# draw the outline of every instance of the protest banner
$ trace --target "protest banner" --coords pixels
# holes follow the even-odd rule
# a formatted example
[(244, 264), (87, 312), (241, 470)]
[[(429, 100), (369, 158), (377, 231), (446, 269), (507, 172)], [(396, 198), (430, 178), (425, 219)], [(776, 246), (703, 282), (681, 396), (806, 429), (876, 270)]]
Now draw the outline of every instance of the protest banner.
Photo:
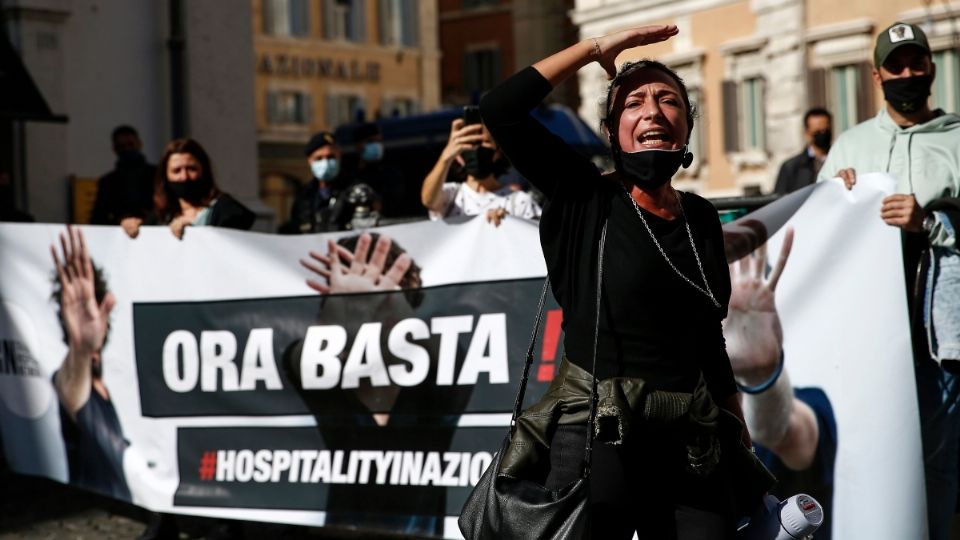
[[(96, 424), (80, 405), (63, 406), (54, 379), (70, 352), (59, 318), (51, 250), (64, 226), (41, 224), (0, 224), (0, 434), (7, 463), (19, 473), (43, 476), (121, 498), (155, 511), (285, 523), (358, 527), (438, 537), (459, 538), (455, 519), (467, 494), (491, 460), (509, 418), (545, 272), (536, 223), (508, 218), (500, 228), (475, 219), (455, 222), (423, 222), (376, 229), (412, 258), (416, 278), (409, 290), (354, 289), (318, 294), (304, 280), (320, 278), (298, 264), (312, 249), (326, 253), (328, 239), (346, 243), (355, 233), (288, 237), (201, 227), (188, 229), (182, 242), (161, 227), (146, 227), (135, 241), (112, 227), (83, 227), (87, 248), (115, 302), (101, 359), (102, 379), (89, 392), (104, 417), (116, 417), (111, 431), (85, 439), (83, 422)], [(827, 400), (836, 428), (829, 455), (830, 507), (833, 538), (920, 538), (924, 529), (923, 473), (898, 234), (876, 217), (884, 191), (867, 177), (851, 193), (830, 182), (783, 199), (726, 227), (729, 260), (750, 252), (769, 237), (770, 253), (777, 253), (786, 224), (796, 231), (794, 250), (777, 291), (786, 362), (794, 387), (817, 390)], [(562, 354), (561, 313), (550, 298), (526, 401), (535, 401), (550, 382)], [(117, 478), (107, 483), (109, 465), (86, 466), (87, 476), (77, 473), (95, 441), (106, 442), (105, 459), (117, 460)]]

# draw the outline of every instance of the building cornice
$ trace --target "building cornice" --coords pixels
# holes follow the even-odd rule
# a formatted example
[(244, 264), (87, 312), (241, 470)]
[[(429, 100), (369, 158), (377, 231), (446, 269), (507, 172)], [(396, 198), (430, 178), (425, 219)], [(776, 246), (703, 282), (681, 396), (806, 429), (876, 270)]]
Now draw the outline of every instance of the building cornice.
[(860, 34), (872, 34), (875, 24), (873, 20), (865, 17), (846, 21), (839, 23), (821, 26), (808, 29), (805, 36), (807, 42), (814, 42)]
[(459, 9), (457, 10), (445, 11), (439, 14), (439, 18), (440, 22), (446, 22), (477, 18), (497, 15), (508, 14), (513, 10), (512, 5), (508, 4), (501, 4), (494, 6), (473, 8), (468, 10)]
[(594, 8), (581, 10), (572, 10), (571, 19), (574, 25), (583, 26), (597, 23), (604, 24), (615, 24), (620, 27), (624, 27), (668, 19), (738, 2), (743, 0), (643, 0), (639, 1), (623, 1)]
[(5, 1), (0, 1), (0, 10), (5, 11), (20, 10), (24, 11), (41, 12), (63, 15), (69, 15), (72, 11), (71, 7), (72, 2), (69, 0), (7, 0)]
[(731, 40), (720, 45), (718, 50), (724, 55), (733, 55), (760, 50), (768, 43), (768, 37), (764, 36), (749, 36), (747, 37)]
[(657, 60), (668, 66), (678, 66), (692, 63), (701, 62), (706, 55), (706, 51), (702, 48), (697, 47), (681, 51), (673, 52), (662, 55)]
[(308, 48), (311, 52), (319, 50), (336, 50), (354, 52), (360, 51), (377, 54), (395, 55), (399, 52), (403, 54), (422, 55), (429, 57), (439, 57), (442, 51), (438, 48), (410, 47), (398, 45), (383, 45), (378, 43), (364, 42), (354, 42), (346, 40), (330, 40), (321, 38), (273, 36), (260, 34), (254, 36), (255, 52), (258, 46), (284, 48)]
[(950, 2), (939, 3), (923, 8), (916, 8), (901, 12), (898, 21), (907, 23), (920, 24), (930, 21), (937, 21), (954, 18), (960, 18), (960, 1), (948, 1)]

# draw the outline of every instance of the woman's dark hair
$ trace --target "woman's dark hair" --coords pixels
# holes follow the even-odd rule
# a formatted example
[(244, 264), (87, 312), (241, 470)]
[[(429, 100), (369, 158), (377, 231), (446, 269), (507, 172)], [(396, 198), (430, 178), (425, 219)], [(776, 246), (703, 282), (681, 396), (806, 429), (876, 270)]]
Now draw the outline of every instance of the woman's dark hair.
[(688, 127), (688, 138), (692, 131), (697, 114), (695, 107), (691, 104), (688, 91), (682, 78), (674, 71), (662, 63), (654, 60), (645, 59), (628, 63), (622, 65), (614, 79), (608, 84), (606, 98), (602, 104), (601, 126), (607, 131), (612, 147), (619, 149), (619, 142), (615, 140), (619, 121), (619, 111), (614, 107), (620, 87), (632, 76), (645, 69), (652, 69), (657, 70), (667, 75), (677, 84), (686, 108)]
[(182, 153), (192, 155), (201, 165), (201, 177), (196, 181), (201, 183), (206, 194), (199, 202), (203, 205), (207, 205), (221, 193), (215, 182), (210, 158), (202, 146), (195, 140), (188, 138), (173, 139), (165, 148), (163, 156), (157, 166), (154, 183), (154, 204), (157, 217), (162, 222), (168, 222), (181, 213), (178, 199), (168, 188), (167, 169), (169, 160), (173, 154)]

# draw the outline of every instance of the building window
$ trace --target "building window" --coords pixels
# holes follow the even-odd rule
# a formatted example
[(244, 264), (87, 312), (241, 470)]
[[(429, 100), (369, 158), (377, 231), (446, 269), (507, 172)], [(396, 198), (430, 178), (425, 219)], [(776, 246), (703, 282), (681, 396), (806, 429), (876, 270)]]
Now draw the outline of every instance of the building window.
[(327, 96), (326, 103), (326, 122), (328, 129), (333, 130), (342, 125), (364, 120), (366, 111), (366, 104), (364, 99), (360, 96), (344, 94), (332, 94)]
[(466, 52), (464, 65), (465, 77), (465, 88), (468, 93), (475, 94), (491, 89), (501, 78), (500, 69), (501, 71), (500, 53), (499, 49), (483, 49)]
[(808, 106), (826, 106), (833, 114), (833, 130), (839, 133), (875, 115), (875, 109), (872, 76), (872, 62), (861, 62), (856, 64), (840, 64), (827, 67), (811, 69), (808, 73)]
[(857, 98), (859, 85), (857, 65), (846, 65), (844, 66), (837, 66), (831, 69), (831, 74), (829, 102), (834, 115), (833, 125), (835, 130), (842, 132), (858, 123), (859, 114), (857, 104)]
[(262, 8), (263, 32), (268, 35), (285, 36), (307, 36), (309, 32), (309, 12), (307, 0), (263, 0)]
[(492, 7), (498, 5), (499, 0), (462, 0), (462, 8), (465, 10), (481, 8), (486, 7)]
[(960, 111), (960, 56), (958, 56), (958, 48), (933, 52), (933, 60), (936, 66), (936, 75), (933, 88), (933, 107), (942, 109), (948, 112), (955, 112)]
[(364, 42), (366, 38), (365, 0), (323, 0), (324, 38), (332, 40), (342, 40), (356, 42)]
[(707, 116), (701, 105), (702, 101), (702, 93), (700, 88), (688, 88), (688, 96), (691, 103), (691, 107), (696, 107), (696, 111), (698, 116), (694, 123), (694, 126), (689, 138), (688, 149), (694, 156), (694, 164), (699, 165), (706, 163), (706, 152), (704, 132), (704, 122)]
[(416, 47), (418, 43), (418, 2), (414, 0), (379, 0), (379, 15), (380, 43), (384, 45), (393, 46)]
[(380, 112), (382, 117), (401, 117), (419, 113), (420, 109), (419, 102), (411, 98), (384, 98), (381, 103)]
[(272, 91), (267, 93), (267, 121), (271, 124), (286, 124), (309, 125), (312, 121), (312, 108), (311, 97), (307, 94), (295, 91)]
[(764, 103), (764, 82), (762, 78), (756, 77), (743, 80), (739, 85), (739, 106), (741, 113), (741, 125), (740, 150), (765, 150), (765, 126)]

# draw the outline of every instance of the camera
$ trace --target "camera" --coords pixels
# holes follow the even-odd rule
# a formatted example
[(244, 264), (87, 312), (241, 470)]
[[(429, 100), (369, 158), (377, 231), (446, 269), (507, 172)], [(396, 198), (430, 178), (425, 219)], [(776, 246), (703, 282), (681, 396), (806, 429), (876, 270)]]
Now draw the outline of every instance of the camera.
[(771, 495), (766, 495), (762, 506), (746, 525), (738, 529), (736, 540), (805, 540), (810, 538), (823, 522), (824, 518), (824, 512), (822, 506), (811, 496), (804, 494), (798, 494), (781, 501)]

